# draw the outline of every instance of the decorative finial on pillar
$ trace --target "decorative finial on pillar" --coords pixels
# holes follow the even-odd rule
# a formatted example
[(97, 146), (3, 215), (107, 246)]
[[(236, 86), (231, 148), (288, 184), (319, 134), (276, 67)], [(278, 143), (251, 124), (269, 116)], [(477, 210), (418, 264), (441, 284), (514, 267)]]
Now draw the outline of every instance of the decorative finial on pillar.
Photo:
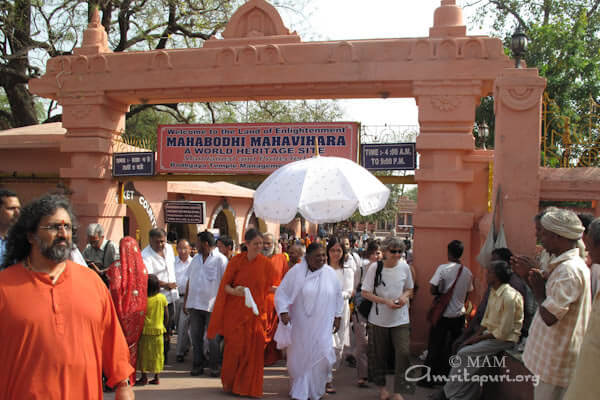
[(432, 28), (430, 28), (430, 37), (459, 37), (466, 36), (466, 27), (463, 20), (462, 8), (456, 5), (456, 0), (441, 0), (441, 5), (434, 11), (434, 24)]
[(104, 53), (112, 52), (108, 46), (107, 34), (104, 28), (101, 24), (100, 16), (98, 8), (95, 8), (92, 14), (91, 20), (83, 34), (82, 47), (74, 49), (74, 54), (79, 55), (86, 55)]

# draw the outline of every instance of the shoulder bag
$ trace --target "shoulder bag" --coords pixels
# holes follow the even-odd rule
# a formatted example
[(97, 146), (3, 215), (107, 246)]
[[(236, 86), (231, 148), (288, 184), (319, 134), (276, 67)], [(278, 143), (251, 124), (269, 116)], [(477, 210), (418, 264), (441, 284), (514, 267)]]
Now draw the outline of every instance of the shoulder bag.
[[(366, 319), (368, 319), (371, 309), (373, 305), (373, 302), (362, 297), (361, 292), (362, 288), (362, 284), (359, 284), (355, 298), (355, 304), (359, 314)], [(378, 261), (377, 266), (374, 283), (373, 290), (373, 294), (376, 294), (376, 287), (380, 284), (386, 285), (381, 280), (381, 275), (383, 267), (383, 261)], [(376, 306), (376, 313), (378, 313), (377, 304)], [(362, 269), (361, 274), (362, 276)]]
[(445, 293), (434, 297), (432, 304), (427, 314), (427, 319), (433, 327), (438, 323), (449, 303), (452, 297), (455, 286), (459, 279), (462, 272), (464, 266), (461, 263), (461, 265), (456, 278), (449, 290)]

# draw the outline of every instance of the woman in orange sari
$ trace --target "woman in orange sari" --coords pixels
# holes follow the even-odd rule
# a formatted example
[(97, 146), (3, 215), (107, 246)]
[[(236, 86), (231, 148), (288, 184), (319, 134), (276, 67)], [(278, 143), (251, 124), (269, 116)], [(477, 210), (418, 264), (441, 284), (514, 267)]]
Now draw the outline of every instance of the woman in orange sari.
[[(229, 262), (221, 283), (208, 328), (207, 337), (212, 338), (221, 333), (225, 340), (221, 378), (224, 391), (242, 396), (261, 397), (263, 393), (264, 349), (266, 338), (265, 332), (267, 319), (265, 305), (267, 295), (273, 291), (273, 266), (269, 259), (260, 253), (263, 247), (262, 235), (257, 230), (251, 229), (244, 234), (247, 251), (233, 257)], [(252, 299), (256, 305), (252, 308)]]
[[(110, 291), (120, 323), (126, 338), (130, 353), (130, 363), (135, 369), (137, 362), (137, 345), (143, 329), (147, 302), (147, 287), (148, 277), (138, 244), (132, 237), (124, 237), (120, 242), (120, 259), (112, 263), (106, 274), (110, 283)], [(135, 385), (135, 371), (130, 378), (131, 385)]]

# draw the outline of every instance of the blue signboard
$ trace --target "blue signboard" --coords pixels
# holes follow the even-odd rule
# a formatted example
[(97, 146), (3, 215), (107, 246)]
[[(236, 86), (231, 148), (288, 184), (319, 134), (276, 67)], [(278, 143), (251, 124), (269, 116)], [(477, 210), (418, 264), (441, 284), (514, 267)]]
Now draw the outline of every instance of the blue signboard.
[(154, 152), (131, 152), (127, 153), (113, 153), (113, 176), (153, 176), (155, 172), (155, 161)]
[(368, 170), (412, 170), (416, 169), (416, 159), (417, 159), (415, 143), (398, 143), (394, 144), (361, 144), (361, 165)]

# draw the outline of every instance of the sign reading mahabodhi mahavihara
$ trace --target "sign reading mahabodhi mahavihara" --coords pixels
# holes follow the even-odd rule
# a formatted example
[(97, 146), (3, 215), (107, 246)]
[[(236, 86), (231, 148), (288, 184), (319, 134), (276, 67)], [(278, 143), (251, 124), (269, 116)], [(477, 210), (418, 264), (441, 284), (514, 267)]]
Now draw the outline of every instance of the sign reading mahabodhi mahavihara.
[(342, 157), (356, 162), (358, 151), (358, 123), (350, 122), (325, 122), (321, 123), (277, 123), (229, 124), (162, 125), (158, 126), (157, 151), (158, 173), (226, 173), (268, 174), (285, 164), (314, 156), (318, 145), (319, 155)]

